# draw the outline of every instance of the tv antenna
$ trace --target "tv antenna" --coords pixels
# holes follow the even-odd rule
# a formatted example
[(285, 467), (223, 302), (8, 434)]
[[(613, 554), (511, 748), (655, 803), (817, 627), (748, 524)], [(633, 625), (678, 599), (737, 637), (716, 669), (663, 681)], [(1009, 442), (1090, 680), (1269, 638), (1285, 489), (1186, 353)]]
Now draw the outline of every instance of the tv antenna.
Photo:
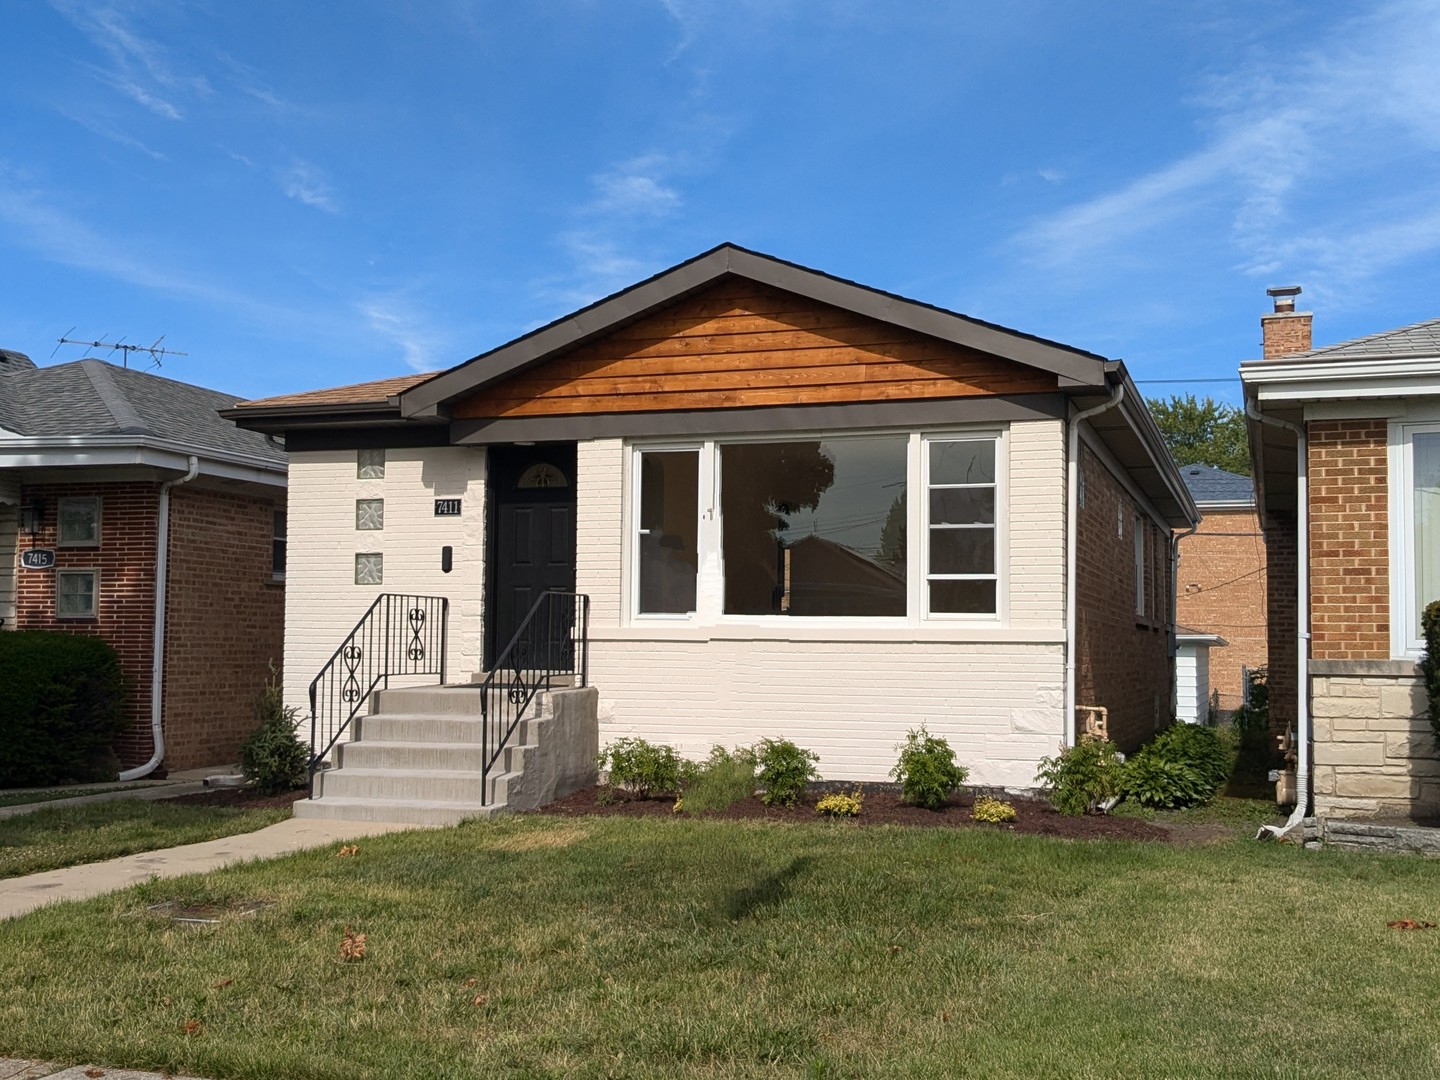
[(86, 354), (92, 349), (106, 348), (110, 350), (110, 357), (119, 352), (122, 357), (122, 366), (128, 368), (128, 362), (133, 353), (146, 353), (153, 361), (152, 367), (162, 367), (162, 356), (188, 356), (186, 352), (162, 348), (161, 344), (165, 339), (164, 334), (149, 346), (126, 343), (123, 337), (115, 342), (78, 340), (69, 338), (68, 335), (58, 339), (58, 345), (86, 345)]

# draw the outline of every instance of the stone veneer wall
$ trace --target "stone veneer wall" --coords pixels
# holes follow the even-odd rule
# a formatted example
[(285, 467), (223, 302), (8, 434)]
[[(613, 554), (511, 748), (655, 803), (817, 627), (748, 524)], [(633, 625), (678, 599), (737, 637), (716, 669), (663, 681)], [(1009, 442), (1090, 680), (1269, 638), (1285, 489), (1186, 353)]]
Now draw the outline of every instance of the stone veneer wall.
[(1315, 800), (1315, 814), (1327, 818), (1440, 816), (1440, 755), (1427, 716), (1427, 700), (1417, 667), (1408, 661), (1375, 662), (1311, 661), (1311, 678)]

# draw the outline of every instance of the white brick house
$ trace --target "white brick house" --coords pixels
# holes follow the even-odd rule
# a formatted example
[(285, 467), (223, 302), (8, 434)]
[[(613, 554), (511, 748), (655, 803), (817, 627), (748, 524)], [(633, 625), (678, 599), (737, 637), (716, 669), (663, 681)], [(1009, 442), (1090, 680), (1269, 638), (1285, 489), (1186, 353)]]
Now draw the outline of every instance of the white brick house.
[[(1152, 732), (1173, 707), (1173, 530), (1195, 524), (1196, 509), (1134, 384), (1120, 363), (725, 245), (445, 372), (244, 403), (229, 414), (241, 426), (284, 436), (291, 460), (286, 675), (290, 703), (304, 707), (307, 683), (379, 592), (442, 594), (450, 599), (449, 679), (460, 682), (489, 665), (513, 629), (518, 599), (550, 586), (589, 596), (590, 681), (599, 690), (601, 743), (628, 733), (673, 744), (687, 754), (784, 735), (818, 752), (827, 778), (883, 780), (906, 731), (922, 724), (949, 739), (976, 784), (1030, 787), (1037, 762), (1074, 737), (1074, 705), (1104, 705), (1123, 731)], [(1089, 513), (1102, 556), (1077, 555), (1077, 535)], [(458, 499), (458, 515), (436, 517), (436, 499)]]

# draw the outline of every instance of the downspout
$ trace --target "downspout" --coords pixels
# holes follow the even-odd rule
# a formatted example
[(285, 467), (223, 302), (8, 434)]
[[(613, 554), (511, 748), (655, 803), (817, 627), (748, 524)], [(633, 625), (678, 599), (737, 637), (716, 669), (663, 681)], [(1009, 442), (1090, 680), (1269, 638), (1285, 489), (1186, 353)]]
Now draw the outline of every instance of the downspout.
[(1079, 422), (1119, 405), (1124, 396), (1125, 384), (1120, 382), (1107, 402), (1078, 413), (1070, 419), (1068, 432), (1066, 538), (1066, 609), (1064, 719), (1064, 747), (1074, 746), (1077, 740), (1075, 733), (1077, 628), (1076, 606), (1077, 600), (1076, 566), (1078, 526), (1077, 514), (1079, 461)]
[(1172, 719), (1178, 717), (1178, 681), (1176, 671), (1178, 648), (1177, 628), (1178, 614), (1178, 569), (1180, 558), (1179, 546), (1180, 541), (1196, 532), (1198, 524), (1178, 533), (1172, 533), (1170, 566), (1171, 574), (1171, 587), (1169, 600), (1168, 643), (1171, 681), (1170, 710)]
[(1305, 819), (1310, 799), (1311, 745), (1308, 662), (1309, 658), (1308, 549), (1308, 443), (1303, 425), (1260, 414), (1253, 401), (1246, 400), (1246, 414), (1249, 418), (1294, 432), (1297, 439), (1297, 520), (1296, 524), (1297, 562), (1297, 688), (1296, 719), (1297, 765), (1295, 810), (1283, 826), (1261, 826), (1256, 838), (1282, 839)]
[(157, 546), (155, 570), (155, 608), (152, 657), (151, 698), (151, 729), (153, 748), (152, 756), (145, 764), (120, 773), (118, 779), (125, 781), (143, 778), (153, 772), (163, 759), (165, 750), (162, 721), (163, 713), (164, 651), (168, 569), (168, 545), (170, 489), (192, 481), (198, 473), (199, 465), (196, 455), (189, 455), (188, 470), (183, 477), (163, 483), (160, 490), (157, 529)]

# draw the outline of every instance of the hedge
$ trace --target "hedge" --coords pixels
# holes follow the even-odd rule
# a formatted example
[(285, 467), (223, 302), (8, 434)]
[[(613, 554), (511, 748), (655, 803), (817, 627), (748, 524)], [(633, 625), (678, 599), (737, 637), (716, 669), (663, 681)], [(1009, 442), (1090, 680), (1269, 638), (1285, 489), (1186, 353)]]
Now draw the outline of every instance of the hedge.
[(0, 788), (115, 779), (119, 767), (111, 742), (128, 724), (125, 708), (128, 686), (114, 649), (100, 638), (45, 631), (0, 632)]

